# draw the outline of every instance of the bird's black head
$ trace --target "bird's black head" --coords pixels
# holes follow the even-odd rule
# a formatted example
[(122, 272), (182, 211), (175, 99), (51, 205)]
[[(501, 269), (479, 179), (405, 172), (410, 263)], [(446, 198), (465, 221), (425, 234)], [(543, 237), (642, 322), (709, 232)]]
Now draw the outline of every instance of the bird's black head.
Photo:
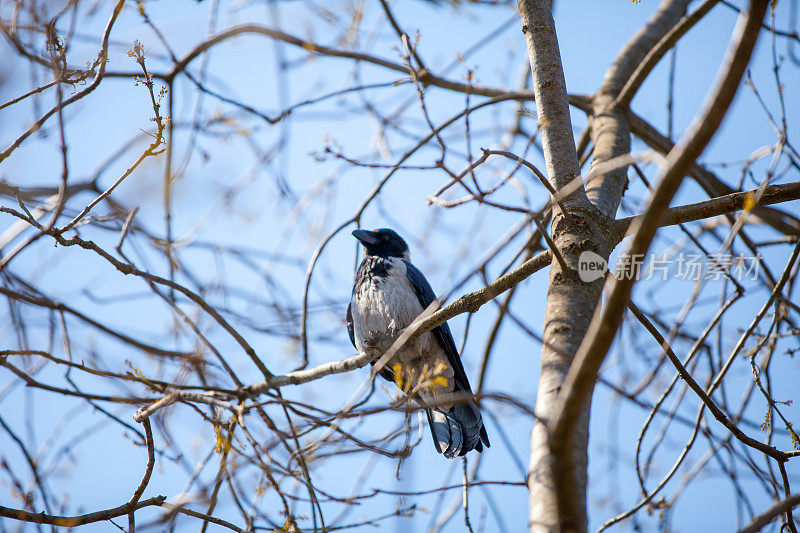
[(366, 255), (371, 256), (386, 257), (395, 257), (405, 259), (409, 259), (409, 249), (405, 241), (393, 230), (385, 228), (374, 230), (368, 230), (358, 229), (352, 232), (353, 236), (357, 238), (364, 246), (366, 250)]

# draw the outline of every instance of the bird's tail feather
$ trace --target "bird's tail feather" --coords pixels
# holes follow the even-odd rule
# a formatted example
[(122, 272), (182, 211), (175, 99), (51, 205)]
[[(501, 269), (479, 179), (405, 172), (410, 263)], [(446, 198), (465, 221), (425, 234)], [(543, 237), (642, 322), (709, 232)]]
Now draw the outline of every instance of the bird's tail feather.
[(474, 449), (481, 453), (484, 443), (489, 447), (489, 442), (478, 407), (471, 401), (456, 404), (448, 410), (441, 408), (434, 408), (426, 410), (435, 446), (438, 452), (449, 458), (465, 455), (469, 451)]

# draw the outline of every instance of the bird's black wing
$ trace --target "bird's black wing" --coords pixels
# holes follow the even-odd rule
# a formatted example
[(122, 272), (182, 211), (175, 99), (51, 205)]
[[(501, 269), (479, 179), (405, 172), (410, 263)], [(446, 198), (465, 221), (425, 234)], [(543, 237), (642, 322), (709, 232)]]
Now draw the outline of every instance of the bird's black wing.
[[(449, 458), (466, 454), (470, 450), (482, 451), (484, 445), (489, 446), (489, 439), (479, 409), (473, 401), (456, 404), (449, 410), (438, 408), (427, 410), (429, 423), (437, 450)], [(443, 349), (453, 370), (455, 379), (454, 392), (472, 392), (451, 332), (446, 322), (431, 330)], [(407, 271), (407, 278), (423, 308), (426, 308), (437, 298), (423, 274), (408, 261), (404, 261)]]
[[(458, 352), (454, 342), (452, 334), (447, 322), (444, 323), (436, 327), (432, 331), (442, 347), (453, 369), (456, 382), (464, 392), (472, 392)], [(429, 283), (422, 273), (412, 264), (408, 261), (404, 261), (408, 280), (414, 290), (423, 309), (425, 309), (437, 298)]]
[(349, 337), (353, 346), (357, 348), (355, 341), (354, 332), (354, 326), (351, 305), (352, 307), (352, 302), (348, 304), (346, 315), (346, 326), (348, 331)]

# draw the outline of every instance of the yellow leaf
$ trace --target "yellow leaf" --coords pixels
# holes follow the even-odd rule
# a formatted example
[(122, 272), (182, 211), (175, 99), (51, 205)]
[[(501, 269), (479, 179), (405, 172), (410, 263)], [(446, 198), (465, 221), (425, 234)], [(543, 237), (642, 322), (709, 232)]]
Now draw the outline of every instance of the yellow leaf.
[(438, 376), (431, 380), (430, 389), (435, 390), (439, 388), (443, 388), (447, 386), (448, 382), (447, 378), (442, 376)]
[(218, 426), (214, 426), (214, 428), (216, 439), (214, 451), (216, 453), (226, 453), (230, 450), (231, 446), (230, 440), (226, 439), (222, 431)]
[(275, 533), (296, 533), (299, 531), (292, 517), (287, 517), (282, 528), (278, 529), (271, 530)]
[(755, 205), (755, 199), (753, 195), (749, 193), (748, 193), (745, 198), (743, 204), (743, 209), (746, 213), (750, 213), (753, 208)]
[(404, 390), (403, 385), (402, 370), (402, 366), (399, 362), (392, 365), (392, 369), (394, 376), (394, 381), (396, 385), (399, 389)]

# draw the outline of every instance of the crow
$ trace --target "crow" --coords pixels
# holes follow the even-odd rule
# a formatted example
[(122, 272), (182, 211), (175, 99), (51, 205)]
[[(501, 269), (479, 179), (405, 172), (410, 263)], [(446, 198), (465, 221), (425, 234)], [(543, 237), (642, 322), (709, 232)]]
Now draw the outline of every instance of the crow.
[[(473, 449), (479, 452), (490, 445), (480, 412), (472, 396), (472, 392), (449, 327), (446, 322), (408, 342), (379, 372), (382, 377), (395, 383), (425, 409), (436, 449), (447, 458), (462, 456)], [(396, 333), (405, 328), (437, 298), (425, 277), (410, 261), (409, 249), (405, 241), (392, 229), (383, 228), (372, 231), (359, 229), (351, 232), (365, 247), (365, 256), (358, 269), (350, 303), (347, 309), (346, 323), (351, 341), (360, 352), (369, 349), (385, 352), (395, 340)]]

